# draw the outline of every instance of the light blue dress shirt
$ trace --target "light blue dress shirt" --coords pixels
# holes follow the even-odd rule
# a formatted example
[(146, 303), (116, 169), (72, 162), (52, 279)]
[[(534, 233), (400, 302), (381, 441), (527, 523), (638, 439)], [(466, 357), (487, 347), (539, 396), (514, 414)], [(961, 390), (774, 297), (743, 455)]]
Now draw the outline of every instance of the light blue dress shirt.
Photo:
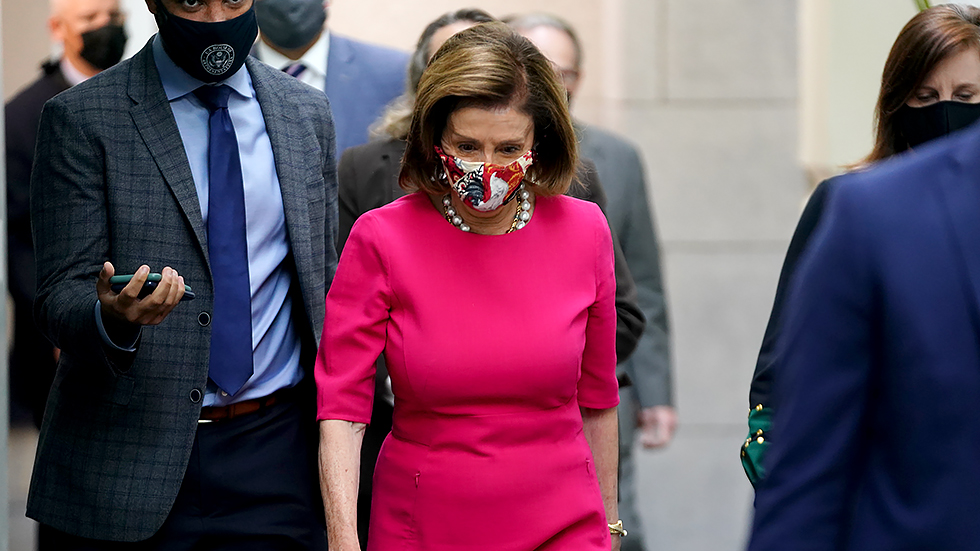
[[(301, 343), (292, 320), (293, 302), (289, 292), (293, 277), (287, 263), (290, 256), (282, 197), (272, 149), (262, 112), (247, 69), (244, 65), (240, 70), (220, 83), (230, 87), (236, 92), (230, 95), (228, 107), (237, 137), (243, 175), (246, 217), (246, 234), (251, 294), (253, 374), (236, 396), (227, 395), (208, 380), (203, 406), (218, 406), (266, 396), (280, 389), (295, 386), (303, 377), (300, 361)], [(169, 58), (158, 35), (153, 42), (154, 60), (178, 127), (193, 177), (205, 226), (208, 219), (209, 175), (208, 165), (209, 111), (192, 92), (205, 84), (186, 73)], [(101, 318), (96, 315), (100, 331), (106, 339)], [(193, 303), (184, 303), (177, 308), (193, 308)], [(185, 281), (194, 288), (194, 281)]]

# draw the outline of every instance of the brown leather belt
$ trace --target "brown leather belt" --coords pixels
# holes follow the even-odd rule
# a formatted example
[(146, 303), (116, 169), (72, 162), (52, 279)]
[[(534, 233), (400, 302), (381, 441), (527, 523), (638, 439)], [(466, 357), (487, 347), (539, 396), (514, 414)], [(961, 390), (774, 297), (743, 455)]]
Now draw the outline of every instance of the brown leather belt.
[(220, 407), (202, 407), (199, 422), (211, 422), (221, 420), (226, 420), (260, 411), (270, 407), (280, 401), (280, 391), (265, 397), (243, 401)]

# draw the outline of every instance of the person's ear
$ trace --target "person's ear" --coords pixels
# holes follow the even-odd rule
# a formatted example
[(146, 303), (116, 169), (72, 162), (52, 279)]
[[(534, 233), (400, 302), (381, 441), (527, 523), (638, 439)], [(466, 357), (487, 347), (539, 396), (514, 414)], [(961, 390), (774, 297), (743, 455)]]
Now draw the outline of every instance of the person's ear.
[(64, 30), (64, 23), (60, 17), (52, 15), (47, 21), (47, 24), (50, 35), (53, 40), (63, 44), (65, 35)]

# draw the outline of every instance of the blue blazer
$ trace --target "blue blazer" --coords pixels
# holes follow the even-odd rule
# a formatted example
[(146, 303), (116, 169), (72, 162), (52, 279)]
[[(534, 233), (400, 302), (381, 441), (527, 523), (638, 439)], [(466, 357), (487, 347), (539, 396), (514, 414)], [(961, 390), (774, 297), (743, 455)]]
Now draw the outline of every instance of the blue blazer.
[(337, 157), (347, 148), (368, 142), (368, 127), (381, 116), (387, 104), (404, 92), (409, 54), (400, 51), (376, 45), (356, 41), (330, 33), (325, 93), (330, 101), (336, 135)]
[(843, 176), (833, 191), (826, 212), (794, 278), (778, 349), (785, 372), (776, 380), (773, 398), (776, 413), (766, 481), (758, 488), (750, 551), (857, 550), (980, 550), (980, 125), (881, 163), (873, 169)]

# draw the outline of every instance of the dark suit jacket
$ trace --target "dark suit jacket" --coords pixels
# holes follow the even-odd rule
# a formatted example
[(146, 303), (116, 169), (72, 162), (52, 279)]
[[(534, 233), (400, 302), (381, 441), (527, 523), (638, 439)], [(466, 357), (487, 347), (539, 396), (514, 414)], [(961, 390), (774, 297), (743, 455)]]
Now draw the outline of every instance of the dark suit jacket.
[(873, 169), (841, 176), (793, 278), (778, 346), (781, 372), (775, 382), (775, 415), (767, 478), (758, 488), (751, 551), (838, 550), (980, 550), (980, 354), (980, 125), (879, 163)]
[(35, 293), (35, 266), (31, 234), (29, 197), (30, 189), (30, 177), (41, 110), (44, 103), (69, 87), (56, 60), (43, 65), (43, 75), (15, 96), (5, 107), (5, 128), (7, 196), (8, 285), (15, 302), (32, 301)]
[(785, 300), (791, 279), (800, 258), (815, 230), (826, 206), (829, 196), (839, 177), (835, 177), (821, 182), (814, 190), (807, 202), (790, 242), (779, 277), (773, 305), (758, 357), (750, 388), (749, 406), (752, 408), (760, 404), (770, 408), (773, 381), (778, 371), (776, 349), (777, 340), (781, 327)]
[(332, 104), (337, 140), (338, 154), (353, 146), (368, 142), (368, 130), (371, 124), (381, 116), (387, 104), (404, 92), (409, 55), (405, 52), (357, 41), (330, 33), (329, 49), (325, 91)]
[[(42, 114), (31, 197), (39, 281), (35, 312), (43, 331), (62, 351), (43, 422), (28, 503), (28, 515), (59, 530), (88, 538), (131, 541), (148, 538), (162, 525), (180, 488), (198, 425), (202, 393), (207, 381), (210, 331), (208, 314), (214, 295), (208, 265), (206, 230), (182, 141), (148, 45), (134, 57), (48, 101)], [(307, 360), (311, 360), (321, 331), (326, 289), (336, 267), (336, 181), (333, 136), (328, 103), (324, 95), (251, 58), (246, 61), (263, 112), (281, 186), (294, 278), (295, 324), (303, 342)], [(96, 277), (107, 259), (122, 273), (134, 271), (142, 262), (156, 268), (173, 265), (196, 291), (196, 300), (179, 305), (160, 325), (144, 327), (135, 353), (114, 353), (102, 342), (95, 323)]]
[(644, 408), (673, 404), (672, 379), (669, 328), (666, 299), (661, 271), (660, 252), (646, 187), (646, 180), (639, 154), (634, 146), (619, 136), (590, 125), (576, 122), (576, 132), (580, 139), (580, 155), (594, 162), (608, 199), (605, 211), (611, 227), (617, 236), (630, 271), (636, 284), (639, 305), (646, 320), (645, 330), (632, 354), (621, 360), (617, 368), (632, 380), (640, 406)]
[(32, 305), (35, 293), (36, 276), (30, 218), (30, 178), (39, 121), (43, 104), (48, 100), (69, 87), (61, 71), (57, 59), (44, 64), (42, 76), (16, 95), (5, 107), (5, 127), (7, 194), (7, 262), (8, 288), (14, 302), (14, 333), (10, 357), (11, 387), (11, 401), (29, 407), (36, 423), (39, 427), (47, 393), (54, 371), (53, 347), (39, 332), (33, 320)]
[[(400, 140), (385, 140), (372, 142), (349, 150), (342, 154), (338, 171), (340, 183), (339, 199), (340, 223), (338, 250), (341, 250), (357, 217), (366, 211), (385, 205), (407, 193), (397, 184), (401, 159), (406, 145)], [(636, 288), (617, 240), (614, 238), (617, 286), (616, 296), (617, 322), (616, 352), (618, 358), (626, 358), (635, 348), (644, 327), (644, 318), (637, 304)], [(606, 198), (594, 166), (590, 161), (584, 160), (577, 176), (580, 182), (573, 183), (568, 195), (597, 203), (601, 208), (605, 208)]]

